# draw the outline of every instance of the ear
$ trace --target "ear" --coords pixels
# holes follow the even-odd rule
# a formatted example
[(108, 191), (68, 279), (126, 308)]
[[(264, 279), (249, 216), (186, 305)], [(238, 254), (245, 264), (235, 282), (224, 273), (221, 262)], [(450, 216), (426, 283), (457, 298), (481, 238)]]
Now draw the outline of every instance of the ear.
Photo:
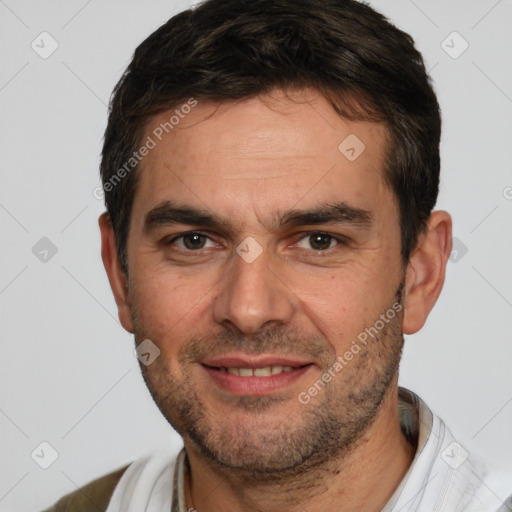
[(439, 296), (444, 283), (447, 262), (452, 250), (452, 218), (446, 211), (434, 211), (429, 219), (427, 231), (419, 236), (417, 245), (410, 258), (406, 272), (405, 301), (403, 323), (403, 333), (408, 334), (413, 334), (421, 329), (425, 323), (428, 316)]
[(99, 223), (102, 245), (101, 250), (101, 254), (103, 262), (118, 309), (118, 314), (121, 324), (128, 332), (133, 333), (133, 326), (128, 289), (127, 277), (124, 273), (120, 265), (118, 258), (114, 232), (110, 218), (106, 211), (99, 218)]

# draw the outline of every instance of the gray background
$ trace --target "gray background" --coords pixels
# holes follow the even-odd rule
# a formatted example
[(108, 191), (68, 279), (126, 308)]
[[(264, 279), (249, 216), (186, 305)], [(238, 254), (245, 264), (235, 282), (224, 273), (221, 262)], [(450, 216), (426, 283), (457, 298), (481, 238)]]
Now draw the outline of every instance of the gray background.
[[(0, 207), (1, 239), (0, 306), (1, 310), (0, 407), (1, 450), (0, 511), (39, 511), (63, 494), (150, 451), (180, 440), (161, 416), (144, 385), (133, 352), (132, 336), (122, 330), (100, 258), (100, 242), (97, 218), (104, 208), (92, 191), (99, 185), (98, 163), (109, 95), (137, 44), (187, 3), (174, 1), (66, 0), (40, 1), (0, 0), (0, 45), (1, 171)], [(424, 330), (407, 339), (400, 382), (418, 393), (468, 448), (504, 470), (512, 471), (512, 381), (510, 363), (512, 356), (512, 228), (512, 68), (510, 60), (512, 45), (512, 0), (479, 0), (382, 0), (370, 2), (414, 37), (434, 80), (443, 112), (442, 183), (438, 207), (452, 212), (457, 252), (452, 254), (445, 289)], [(49, 51), (53, 42), (41, 33), (46, 30), (59, 46), (46, 60), (31, 48), (33, 40), (39, 52)], [(51, 450), (40, 442), (48, 442), (59, 454), (48, 470), (39, 466), (51, 462)], [(460, 56), (466, 40), (469, 46)]]

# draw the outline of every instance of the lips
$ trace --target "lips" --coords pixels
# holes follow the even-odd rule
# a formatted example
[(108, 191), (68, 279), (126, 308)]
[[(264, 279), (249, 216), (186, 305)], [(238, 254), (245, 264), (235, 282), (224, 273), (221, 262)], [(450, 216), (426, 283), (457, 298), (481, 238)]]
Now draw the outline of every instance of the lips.
[(297, 368), (311, 363), (310, 361), (287, 357), (285, 356), (261, 355), (245, 355), (227, 355), (210, 358), (202, 361), (202, 364), (208, 366), (218, 368), (261, 368), (269, 366), (279, 366)]
[(283, 390), (297, 380), (313, 366), (311, 362), (285, 356), (263, 355), (227, 355), (211, 358), (200, 363), (210, 376), (216, 385), (231, 394), (240, 395), (252, 395), (259, 396), (271, 393), (279, 390)]

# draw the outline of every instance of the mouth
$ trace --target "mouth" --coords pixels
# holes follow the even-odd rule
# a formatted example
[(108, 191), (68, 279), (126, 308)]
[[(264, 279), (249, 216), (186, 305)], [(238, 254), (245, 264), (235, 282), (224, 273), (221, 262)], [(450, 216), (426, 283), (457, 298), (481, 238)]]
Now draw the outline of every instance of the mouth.
[(292, 372), (295, 368), (291, 366), (285, 366), (277, 365), (275, 366), (268, 366), (255, 368), (233, 367), (225, 367), (215, 368), (221, 372), (225, 372), (242, 377), (268, 377), (272, 375), (277, 375), (283, 372)]
[(247, 395), (260, 396), (283, 390), (289, 387), (306, 373), (310, 371), (314, 364), (310, 362), (296, 360), (285, 357), (266, 356), (260, 357), (232, 356), (212, 359), (200, 363), (203, 368), (217, 386), (233, 395)]

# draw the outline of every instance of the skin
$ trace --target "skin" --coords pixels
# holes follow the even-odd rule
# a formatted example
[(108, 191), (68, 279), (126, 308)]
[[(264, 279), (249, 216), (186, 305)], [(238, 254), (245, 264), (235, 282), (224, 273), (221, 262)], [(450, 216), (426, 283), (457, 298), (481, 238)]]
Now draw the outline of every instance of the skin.
[[(120, 269), (113, 230), (106, 213), (100, 217), (102, 256), (124, 328), (139, 342), (149, 337), (162, 353), (150, 366), (140, 365), (149, 390), (165, 417), (183, 437), (191, 469), (186, 484), (187, 506), (205, 512), (225, 510), (240, 511), (311, 510), (378, 511), (386, 504), (411, 464), (415, 450), (401, 433), (397, 409), (398, 364), (405, 334), (412, 334), (421, 329), (442, 288), (451, 245), (451, 218), (445, 211), (434, 211), (405, 269), (400, 259), (400, 228), (396, 199), (383, 179), (383, 161), (386, 145), (384, 125), (342, 119), (316, 89), (285, 92), (278, 90), (264, 96), (216, 105), (202, 101), (142, 160), (128, 239), (128, 277)], [(251, 355), (262, 354), (294, 356), (311, 363), (303, 375), (285, 387), (264, 395), (235, 395), (219, 387), (201, 363), (205, 358), (235, 350)], [(278, 221), (288, 210), (309, 210), (341, 201), (369, 212), (374, 220), (368, 227), (349, 222), (280, 226)], [(297, 399), (300, 393), (308, 390), (351, 345), (358, 335), (394, 306), (403, 306), (328, 384), (306, 404)], [(159, 224), (148, 231), (144, 223), (147, 212), (166, 201), (200, 209), (223, 220), (214, 230), (197, 224)], [(337, 148), (350, 133), (365, 143), (365, 150), (351, 162)], [(261, 247), (261, 254), (249, 264), (235, 250), (249, 236)], [(198, 229), (208, 237), (193, 239), (204, 247), (189, 250), (180, 235)], [(168, 112), (154, 117), (146, 128), (145, 137), (170, 116)], [(322, 250), (310, 235), (320, 232), (340, 238), (320, 238)]]

